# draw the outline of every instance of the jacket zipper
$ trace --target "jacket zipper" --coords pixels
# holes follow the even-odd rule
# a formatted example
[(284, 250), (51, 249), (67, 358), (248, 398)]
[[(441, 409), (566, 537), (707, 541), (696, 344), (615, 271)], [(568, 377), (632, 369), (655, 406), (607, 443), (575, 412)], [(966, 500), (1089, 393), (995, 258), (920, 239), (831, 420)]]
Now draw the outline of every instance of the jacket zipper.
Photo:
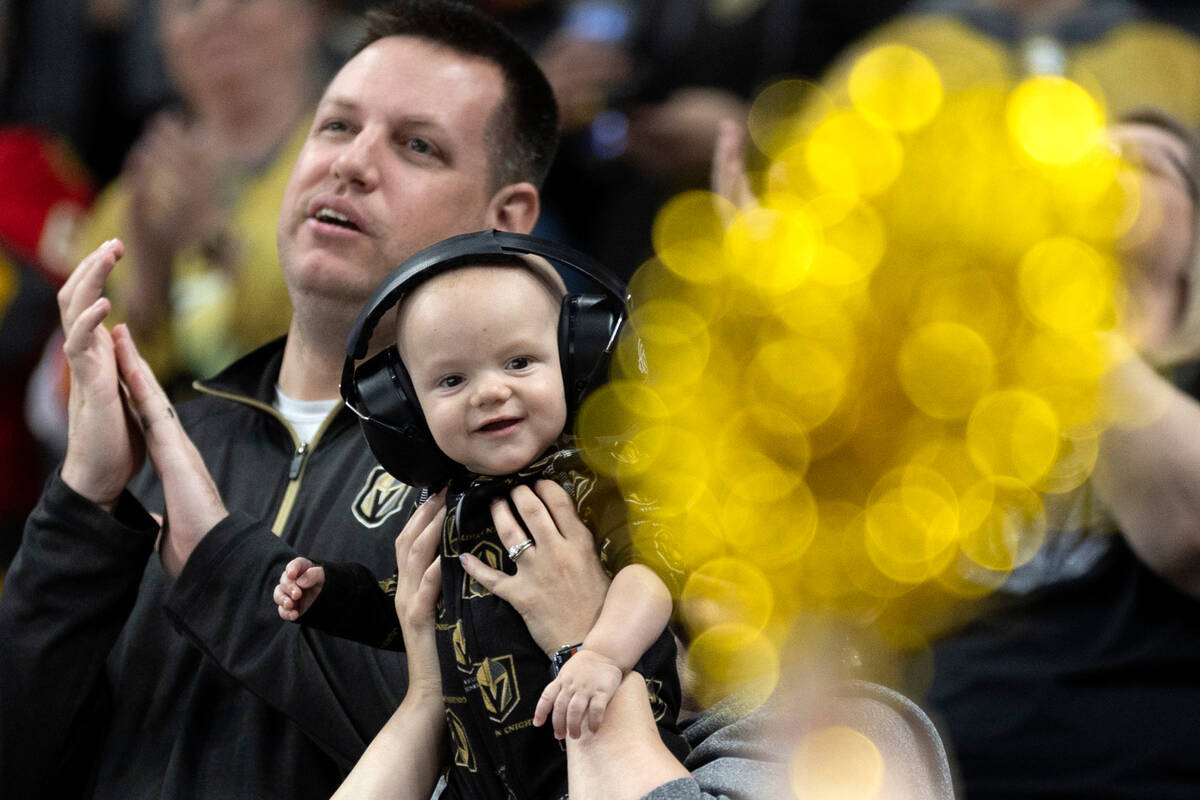
[(296, 451), (291, 462), (288, 475), (289, 481), (293, 481), (298, 478), (302, 470), (309, 448), (309, 443), (302, 443)]
[(332, 409), (308, 443), (300, 442), (299, 437), (287, 419), (272, 406), (252, 398), (235, 394), (214, 390), (196, 382), (192, 385), (199, 391), (254, 407), (272, 416), (282, 423), (292, 439), (295, 449), (288, 467), (287, 484), (271, 528), (272, 532), (278, 536), (283, 532), (295, 503), (303, 476), (308, 456), (338, 413), (340, 409), (337, 405)]
[[(289, 465), (288, 474), (288, 483), (272, 526), (272, 532), (277, 536), (282, 534), (295, 503), (295, 499), (299, 492), (300, 482), (311, 446), (315, 444), (325, 426), (324, 423), (310, 443), (298, 443)], [(297, 435), (292, 430), (293, 442), (299, 441)]]

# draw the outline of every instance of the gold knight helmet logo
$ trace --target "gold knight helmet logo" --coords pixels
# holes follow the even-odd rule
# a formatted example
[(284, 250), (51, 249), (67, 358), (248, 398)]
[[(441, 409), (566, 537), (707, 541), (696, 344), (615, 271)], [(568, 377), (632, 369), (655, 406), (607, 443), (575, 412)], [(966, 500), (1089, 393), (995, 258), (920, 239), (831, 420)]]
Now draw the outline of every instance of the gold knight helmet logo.
[(471, 772), (477, 772), (475, 759), (469, 743), (465, 729), (460, 719), (448, 708), (445, 710), (448, 732), (450, 738), (453, 761), (456, 766), (464, 768)]
[[(496, 570), (503, 570), (502, 560), (504, 552), (498, 544), (485, 540), (475, 547), (471, 553), (486, 565)], [(463, 575), (462, 598), (467, 599), (489, 596), (490, 592), (481, 584), (464, 571)]]
[(412, 487), (396, 479), (379, 465), (371, 470), (363, 487), (356, 497), (352, 507), (353, 516), (363, 525), (370, 528), (376, 528), (383, 524), (388, 518), (402, 509)]
[(511, 654), (494, 658), (486, 658), (478, 665), (477, 680), (485, 707), (489, 713), (489, 719), (496, 723), (503, 722), (516, 707), (520, 698), (519, 686), (516, 679), (514, 662)]
[(657, 679), (651, 679), (647, 678), (645, 681), (653, 717), (656, 722), (661, 722), (668, 712), (668, 708), (665, 700), (661, 698), (662, 681)]
[(468, 658), (465, 637), (463, 633), (462, 620), (458, 620), (455, 625), (451, 636), (456, 665), (460, 672), (470, 673), (473, 667)]

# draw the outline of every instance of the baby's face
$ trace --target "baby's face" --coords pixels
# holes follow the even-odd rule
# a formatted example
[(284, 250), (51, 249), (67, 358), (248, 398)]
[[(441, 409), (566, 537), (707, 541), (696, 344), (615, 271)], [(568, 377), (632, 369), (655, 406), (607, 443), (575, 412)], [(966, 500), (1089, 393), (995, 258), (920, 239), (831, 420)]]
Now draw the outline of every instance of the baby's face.
[(537, 278), (521, 267), (481, 267), (460, 268), (440, 275), (419, 286), (402, 306), (398, 327), (398, 347), (435, 442), (448, 457), (478, 474), (499, 475), (513, 472), (536, 460), (561, 434), (566, 422), (566, 406), (558, 353), (557, 332), (559, 304)]

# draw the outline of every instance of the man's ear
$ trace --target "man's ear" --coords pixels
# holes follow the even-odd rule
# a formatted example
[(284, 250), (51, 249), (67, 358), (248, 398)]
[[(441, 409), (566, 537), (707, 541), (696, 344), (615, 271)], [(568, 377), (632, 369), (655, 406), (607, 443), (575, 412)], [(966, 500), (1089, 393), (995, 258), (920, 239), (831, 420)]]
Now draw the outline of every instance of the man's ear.
[(537, 188), (529, 182), (520, 182), (502, 187), (490, 200), (487, 211), (487, 227), (509, 232), (528, 234), (532, 231), (540, 213), (540, 197)]

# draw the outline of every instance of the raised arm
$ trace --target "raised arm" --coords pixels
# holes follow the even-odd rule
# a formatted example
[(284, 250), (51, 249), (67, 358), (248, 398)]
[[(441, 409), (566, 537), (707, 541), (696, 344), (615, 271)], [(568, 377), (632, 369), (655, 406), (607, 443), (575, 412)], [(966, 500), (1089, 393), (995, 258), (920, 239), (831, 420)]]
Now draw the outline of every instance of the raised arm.
[[(359, 561), (383, 571), (391, 546), (385, 529), (360, 528), (345, 510), (355, 490), (338, 484), (337, 494), (320, 507), (329, 525), (356, 525), (344, 531), (312, 521), (297, 530), (295, 544), (272, 531), (269, 522), (275, 512), (262, 504), (270, 497), (252, 482), (245, 469), (223, 469), (218, 487), (188, 433), (210, 438), (223, 435), (219, 418), (189, 418), (186, 430), (127, 336), (118, 336), (121, 366), (143, 422), (149, 452), (161, 477), (167, 520), (159, 548), (164, 575), (158, 577), (165, 615), (174, 628), (213, 664), (271, 708), (288, 718), (301, 733), (348, 771), (402, 698), (406, 684), (405, 661), (394, 654), (281, 623), (270, 594), (285, 564), (297, 557), (296, 546), (320, 557)], [(340, 443), (327, 445), (320, 455), (338, 464), (338, 472), (350, 482), (374, 469), (372, 460), (351, 429), (343, 429)], [(289, 461), (277, 448), (263, 448), (250, 457), (274, 459), (265, 474), (285, 478)], [(408, 502), (399, 499), (398, 515)], [(224, 496), (234, 510), (226, 513)]]
[(690, 773), (663, 743), (651, 711), (645, 681), (635, 674), (625, 676), (609, 704), (604, 725), (595, 730), (583, 729), (579, 737), (566, 739), (569, 794), (575, 800), (635, 800), (656, 791), (660, 787), (677, 781), (679, 793), (664, 793), (662, 798), (704, 798)]
[(1110, 375), (1111, 386), (1128, 402), (1136, 403), (1141, 420), (1134, 424), (1118, 424), (1103, 432), (1094, 480), (1102, 498), (1111, 509), (1129, 546), (1147, 566), (1186, 592), (1200, 597), (1200, 402), (1176, 388), (1137, 355), (1129, 351), (1127, 358), (1116, 366)]
[(334, 800), (428, 800), (438, 777), (445, 727), (445, 718), (434, 632), (436, 603), (440, 589), (440, 562), (436, 553), (446, 509), (443, 492), (419, 508), (396, 540), (397, 574), (396, 611), (405, 642), (410, 684), (402, 703), (370, 745), (334, 796)]
[(123, 402), (111, 335), (103, 323), (111, 308), (102, 291), (107, 277), (125, 250), (121, 241), (110, 240), (82, 260), (57, 295), (65, 338), (64, 351), (71, 377), (67, 455), (59, 473), (51, 479), (37, 507), (27, 520), (22, 543), (0, 596), (0, 782), (12, 796), (68, 794), (63, 782), (89, 771), (86, 762), (96, 750), (93, 725), (102, 728), (105, 701), (104, 664), (133, 607), (146, 561), (152, 552), (158, 525), (124, 490), (144, 458), (141, 437)]
[(1129, 157), (1129, 164), (1140, 179), (1141, 199), (1130, 232), (1117, 242), (1124, 274), (1125, 337), (1112, 336), (1118, 351), (1117, 364), (1106, 378), (1121, 407), (1135, 410), (1136, 420), (1120, 420), (1102, 434), (1094, 483), (1132, 549), (1147, 566), (1185, 591), (1200, 596), (1200, 403), (1159, 374), (1153, 367), (1194, 361), (1200, 354), (1200, 304), (1196, 286), (1200, 278), (1195, 177), (1200, 168), (1190, 144), (1164, 122), (1136, 121), (1117, 124), (1108, 131), (1112, 143)]

